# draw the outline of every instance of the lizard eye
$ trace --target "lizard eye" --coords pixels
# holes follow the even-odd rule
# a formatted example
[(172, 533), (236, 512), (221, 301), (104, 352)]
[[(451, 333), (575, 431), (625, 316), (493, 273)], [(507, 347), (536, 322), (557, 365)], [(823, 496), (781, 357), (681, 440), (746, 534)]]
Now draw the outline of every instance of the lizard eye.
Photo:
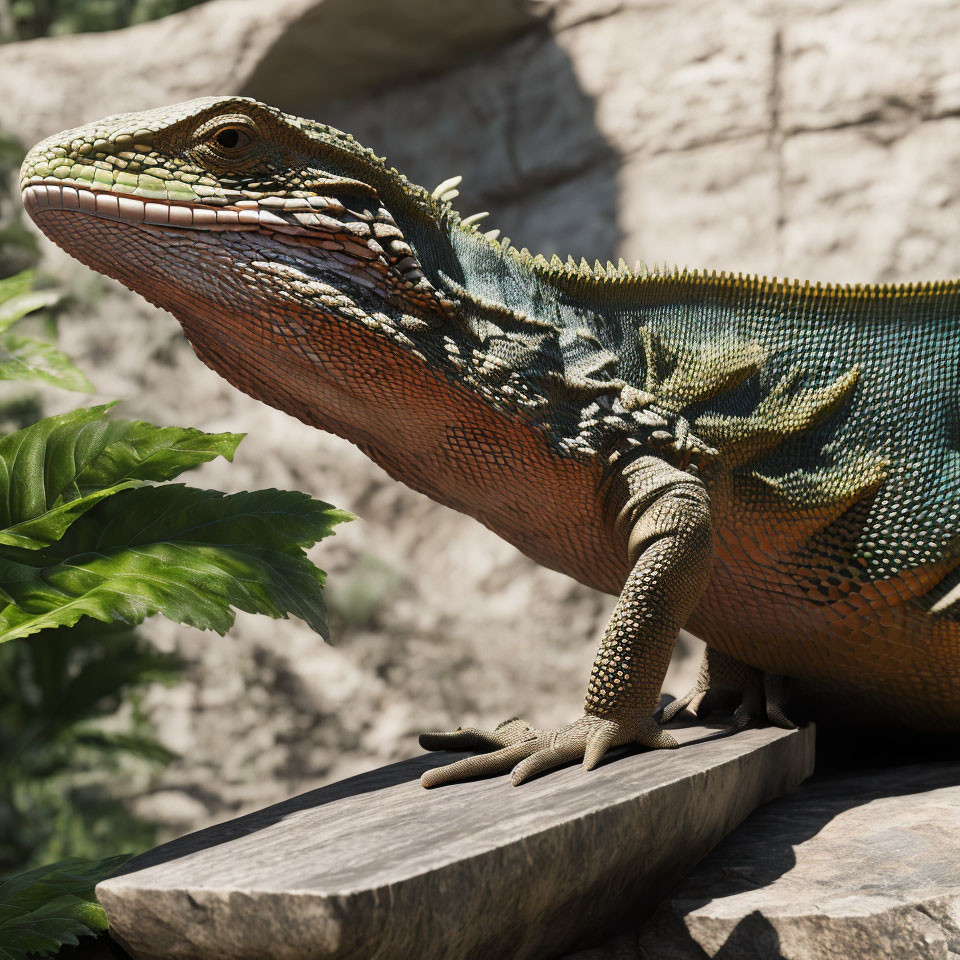
[(219, 151), (226, 155), (233, 155), (243, 151), (254, 139), (251, 131), (242, 126), (232, 124), (221, 127), (213, 133), (210, 139)]

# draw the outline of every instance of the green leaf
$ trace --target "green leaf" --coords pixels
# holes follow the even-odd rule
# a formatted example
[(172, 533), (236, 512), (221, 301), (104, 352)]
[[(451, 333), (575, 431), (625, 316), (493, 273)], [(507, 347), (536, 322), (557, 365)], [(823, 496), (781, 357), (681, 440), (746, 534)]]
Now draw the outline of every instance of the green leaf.
[(83, 619), (73, 627), (44, 631), (28, 640), (0, 645), (0, 870), (26, 869), (67, 856), (101, 858), (121, 849), (147, 850), (157, 842), (154, 824), (129, 814), (117, 797), (131, 776), (150, 776), (152, 766), (166, 762), (171, 756), (156, 740), (142, 700), (142, 692), (153, 682), (172, 683), (180, 675), (177, 659), (156, 649), (130, 626)]
[(232, 433), (209, 434), (193, 428), (159, 427), (143, 421), (121, 420), (108, 420), (102, 448), (96, 455), (84, 452), (83, 470), (77, 476), (78, 488), (85, 490), (128, 480), (160, 482), (171, 479), (181, 473), (221, 456), (230, 463), (238, 446), (245, 435)]
[(63, 298), (57, 290), (32, 290), (33, 276), (32, 271), (24, 271), (14, 276), (0, 280), (0, 380), (40, 380), (65, 389), (88, 392), (93, 390), (92, 384), (67, 356), (47, 341), (13, 334), (8, 330), (31, 312), (54, 305)]
[[(134, 755), (151, 762), (166, 762), (171, 756), (154, 738), (138, 706), (138, 692), (152, 682), (172, 683), (180, 676), (178, 659), (155, 649), (125, 623), (106, 624), (86, 618), (72, 627), (45, 631), (27, 643), (0, 644), (0, 824), (0, 871), (10, 847), (20, 846), (27, 826), (18, 831), (9, 816), (15, 801), (10, 790), (19, 778), (25, 785), (43, 779), (52, 787), (51, 779), (59, 774), (93, 768), (99, 781), (118, 757)], [(127, 725), (102, 724), (124, 701), (132, 706)], [(16, 863), (18, 858), (7, 856), (6, 863)], [(45, 826), (34, 824), (44, 833)]]
[(92, 392), (95, 388), (82, 371), (77, 368), (68, 357), (53, 345), (44, 341), (5, 333), (0, 336), (0, 380), (39, 380), (61, 388), (81, 392)]
[[(9, 298), (0, 298), (0, 332), (4, 332), (28, 314), (42, 308), (53, 306), (62, 299), (62, 295), (56, 290), (29, 290), (29, 283), (25, 291)], [(22, 273), (11, 279), (18, 280), (26, 275)], [(3, 293), (10, 292), (8, 287)], [(30, 272), (25, 272), (28, 278)]]
[(45, 419), (0, 439), (0, 543), (35, 550), (59, 540), (72, 523), (104, 498), (147, 481), (164, 481), (219, 455), (230, 461), (243, 435), (229, 433), (209, 434), (193, 429), (173, 427), (162, 428), (140, 421), (107, 419), (108, 406), (99, 406)]
[(8, 603), (0, 611), (0, 642), (29, 635), (49, 627), (74, 624), (83, 615), (107, 622), (119, 620), (133, 625), (158, 612), (174, 621), (224, 633), (234, 623), (235, 608), (278, 618), (294, 613), (325, 638), (329, 635), (322, 589), (325, 576), (306, 556), (305, 548), (331, 534), (334, 526), (352, 516), (299, 492), (267, 490), (230, 495), (176, 485), (128, 490), (98, 504), (71, 526), (62, 540), (37, 551), (0, 546), (0, 593)]
[(0, 881), (0, 960), (26, 960), (28, 954), (45, 956), (65, 945), (77, 945), (79, 936), (98, 934), (107, 928), (106, 914), (95, 899), (95, 884), (116, 872), (130, 858), (124, 855), (99, 861), (85, 861), (72, 858)]
[(14, 275), (0, 279), (0, 310), (12, 300), (31, 291), (34, 283), (34, 274), (32, 270), (24, 270)]

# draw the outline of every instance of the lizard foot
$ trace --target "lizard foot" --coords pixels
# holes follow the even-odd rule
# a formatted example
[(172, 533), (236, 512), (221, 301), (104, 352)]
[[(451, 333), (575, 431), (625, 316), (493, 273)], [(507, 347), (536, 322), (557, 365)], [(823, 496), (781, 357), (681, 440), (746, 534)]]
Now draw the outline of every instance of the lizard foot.
[(511, 782), (516, 786), (539, 774), (569, 762), (582, 759), (584, 768), (590, 770), (596, 768), (609, 748), (635, 742), (654, 748), (675, 748), (678, 742), (668, 733), (663, 732), (654, 719), (627, 722), (591, 715), (585, 715), (576, 721), (553, 730), (539, 729), (517, 718), (505, 721), (491, 731), (469, 728), (446, 733), (424, 733), (418, 740), (425, 750), (478, 750), (484, 752), (426, 772), (421, 777), (422, 786), (429, 788), (469, 779), (511, 772)]
[(786, 678), (763, 672), (707, 647), (696, 684), (687, 694), (673, 701), (662, 710), (662, 723), (670, 723), (684, 708), (697, 717), (715, 709), (732, 709), (734, 725), (737, 729), (767, 723), (786, 729), (793, 729), (797, 726), (788, 716), (785, 710), (788, 691)]

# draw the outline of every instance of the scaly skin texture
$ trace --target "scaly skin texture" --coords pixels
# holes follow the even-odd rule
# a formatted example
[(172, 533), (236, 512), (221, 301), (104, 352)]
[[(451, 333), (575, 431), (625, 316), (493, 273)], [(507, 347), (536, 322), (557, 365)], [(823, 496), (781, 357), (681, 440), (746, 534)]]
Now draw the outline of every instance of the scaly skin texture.
[(598, 652), (581, 718), (553, 732), (513, 719), (494, 730), (423, 735), (424, 747), (488, 751), (426, 774), (425, 785), (512, 770), (514, 783), (575, 758), (592, 768), (614, 744), (676, 745), (652, 717), (677, 631), (685, 622), (710, 648), (697, 687), (665, 712), (698, 706), (710, 690), (733, 692), (738, 724), (764, 718), (785, 725), (783, 676), (796, 678), (815, 710), (927, 729), (960, 729), (960, 453), (960, 412), (957, 401), (960, 306), (959, 284), (835, 287), (681, 271), (659, 273), (533, 257), (460, 218), (452, 206), (455, 182), (427, 194), (341, 132), (242, 98), (200, 100), (104, 121), (57, 135), (33, 148), (22, 169), (23, 202), (40, 228), (68, 252), (175, 314), (200, 358), (240, 389), (305, 421), (350, 439), (395, 477), (447, 505), (474, 516), (537, 561), (620, 597)]

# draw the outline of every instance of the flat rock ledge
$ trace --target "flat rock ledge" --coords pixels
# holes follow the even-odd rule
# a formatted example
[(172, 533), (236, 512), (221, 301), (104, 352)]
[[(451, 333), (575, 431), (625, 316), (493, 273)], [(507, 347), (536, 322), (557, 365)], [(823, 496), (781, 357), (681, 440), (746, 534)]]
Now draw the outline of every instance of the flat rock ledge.
[(951, 960), (960, 956), (960, 762), (905, 766), (818, 779), (752, 815), (677, 887), (640, 931), (639, 948), (623, 953), (622, 939), (595, 953), (596, 960), (617, 955), (664, 960), (907, 960)]
[(683, 745), (678, 751), (616, 752), (593, 773), (572, 765), (514, 789), (505, 777), (425, 791), (418, 782), (421, 773), (450, 759), (428, 754), (337, 783), (163, 845), (129, 863), (126, 873), (99, 884), (96, 892), (107, 913), (113, 934), (137, 960), (293, 960), (331, 958), (525, 958), (557, 956), (585, 937), (592, 939), (649, 907), (755, 807), (790, 790), (811, 773), (814, 756), (814, 730), (755, 729), (733, 734), (715, 726), (691, 724), (671, 728)]

